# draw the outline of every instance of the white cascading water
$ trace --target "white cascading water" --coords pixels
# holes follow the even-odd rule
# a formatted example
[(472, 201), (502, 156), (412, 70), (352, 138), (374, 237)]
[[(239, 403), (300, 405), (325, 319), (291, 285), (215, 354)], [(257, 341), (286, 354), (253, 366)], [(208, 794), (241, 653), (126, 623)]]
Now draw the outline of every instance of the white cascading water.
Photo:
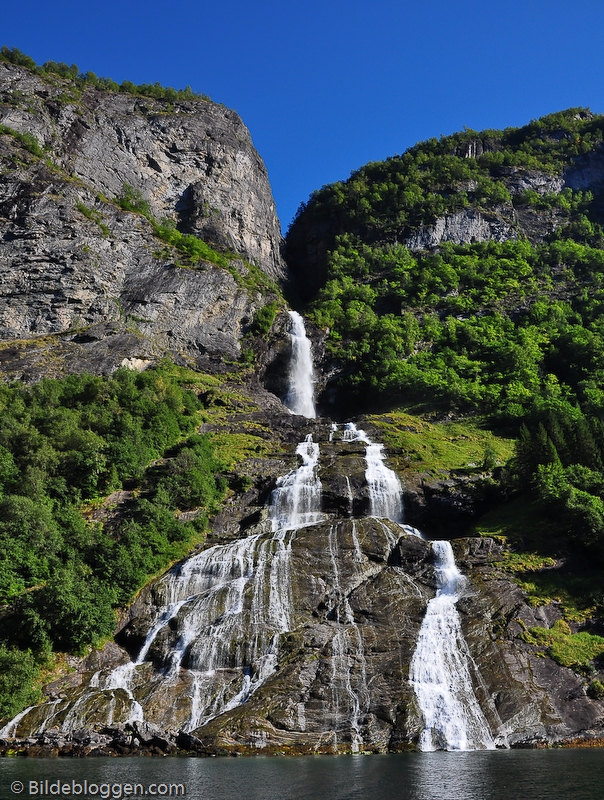
[(319, 445), (313, 442), (311, 433), (297, 447), (296, 452), (302, 459), (303, 463), (299, 468), (278, 479), (276, 488), (271, 495), (270, 506), (270, 517), (273, 531), (296, 529), (320, 522), (324, 518), (320, 512), (322, 487), (317, 472), (319, 453)]
[[(487, 722), (475, 697), (470, 671), (470, 662), (456, 607), (467, 581), (457, 568), (450, 543), (446, 541), (432, 542), (434, 555), (437, 585), (437, 595), (428, 605), (410, 668), (410, 680), (415, 690), (424, 719), (424, 727), (420, 740), (420, 749), (428, 751), (437, 749), (458, 750), (493, 749), (495, 745)], [(354, 423), (347, 423), (342, 437), (344, 441), (360, 441), (366, 444), (366, 476), (372, 516), (397, 522), (408, 534), (423, 536), (419, 531), (403, 524), (402, 489), (398, 476), (385, 465), (381, 445), (372, 442), (364, 431), (357, 429)], [(386, 536), (394, 538), (383, 522)]]
[(415, 691), (424, 720), (419, 746), (422, 751), (495, 749), (495, 745), (489, 726), (476, 699), (472, 683), (467, 645), (463, 637), (456, 603), (463, 594), (466, 580), (457, 568), (450, 541), (433, 541), (432, 545), (436, 575), (437, 595), (429, 602), (420, 631), (415, 652), (410, 665), (409, 679)]
[[(180, 680), (182, 668), (189, 674), (190, 716), (183, 729), (190, 731), (243, 702), (273, 673), (277, 663), (279, 634), (292, 629), (293, 607), (291, 593), (291, 541), (297, 529), (320, 520), (321, 485), (317, 475), (319, 448), (309, 436), (296, 448), (303, 465), (281, 478), (271, 497), (269, 508), (270, 533), (261, 533), (224, 545), (216, 545), (183, 562), (158, 582), (154, 591), (162, 596), (163, 603), (135, 660), (116, 668), (104, 678), (95, 675), (88, 690), (68, 708), (67, 702), (50, 704), (44, 725), (57, 724), (64, 730), (74, 730), (86, 724), (87, 709), (99, 692), (111, 695), (106, 723), (111, 725), (117, 694), (129, 703), (128, 721), (144, 720), (144, 708), (135, 698), (136, 687), (142, 685), (137, 669), (142, 668), (156, 639), (167, 625), (177, 630), (179, 637), (170, 654), (160, 681), (159, 698), (166, 687)], [(0, 731), (0, 735), (12, 735), (33, 706), (14, 718)], [(154, 698), (154, 688), (150, 691), (145, 699)]]
[(368, 490), (370, 501), (370, 516), (385, 518), (400, 524), (403, 520), (402, 487), (399, 479), (395, 472), (387, 467), (384, 462), (383, 445), (371, 442), (364, 430), (358, 430), (354, 423), (346, 423), (343, 435), (343, 441), (358, 441), (366, 444), (366, 460), (367, 466), (365, 475), (368, 486)]
[(316, 418), (316, 413), (314, 402), (314, 369), (311, 345), (306, 333), (303, 319), (299, 313), (294, 311), (288, 311), (291, 322), (290, 336), (292, 349), (289, 372), (289, 387), (285, 405), (294, 413), (310, 418)]

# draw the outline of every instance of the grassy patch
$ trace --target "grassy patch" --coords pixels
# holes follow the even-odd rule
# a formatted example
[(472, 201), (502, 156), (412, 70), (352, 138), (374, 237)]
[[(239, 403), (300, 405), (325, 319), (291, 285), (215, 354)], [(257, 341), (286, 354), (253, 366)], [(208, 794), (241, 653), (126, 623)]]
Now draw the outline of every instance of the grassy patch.
[(0, 134), (10, 135), (19, 142), (21, 146), (33, 155), (37, 157), (42, 157), (44, 153), (37, 140), (31, 133), (21, 133), (7, 126), (0, 125)]
[(535, 607), (547, 604), (552, 601), (560, 601), (565, 619), (571, 622), (582, 623), (601, 614), (603, 598), (601, 572), (595, 571), (582, 572), (578, 574), (569, 574), (557, 569), (553, 569), (531, 575), (524, 573), (516, 575), (515, 582), (527, 593), (529, 604)]
[(514, 440), (501, 437), (489, 430), (478, 419), (433, 424), (421, 417), (400, 411), (378, 416), (369, 416), (368, 420), (379, 429), (382, 440), (386, 446), (400, 450), (413, 469), (436, 471), (440, 469), (449, 471), (462, 470), (481, 471), (486, 454), (490, 450), (494, 455), (494, 463), (504, 464), (512, 456)]
[(508, 551), (502, 561), (498, 562), (498, 566), (505, 571), (526, 573), (537, 572), (546, 569), (550, 569), (556, 566), (556, 562), (553, 558), (534, 553), (517, 553)]
[(581, 623), (598, 615), (604, 603), (604, 592), (602, 588), (601, 571), (586, 568), (582, 563), (578, 565), (575, 572), (552, 557), (552, 553), (562, 554), (565, 550), (564, 542), (552, 537), (551, 525), (547, 522), (539, 505), (532, 502), (529, 495), (522, 495), (488, 512), (474, 526), (470, 533), (502, 539), (512, 548), (506, 552), (502, 561), (498, 562), (498, 567), (511, 575), (513, 580), (527, 595), (527, 603), (534, 607), (545, 605), (553, 601), (560, 602), (565, 619), (571, 622)]
[(549, 629), (538, 627), (532, 627), (520, 637), (531, 644), (546, 647), (552, 659), (561, 665), (584, 673), (589, 670), (591, 661), (604, 652), (604, 638), (585, 632), (572, 634), (569, 625), (563, 620), (559, 620)]
[(233, 434), (225, 432), (216, 433), (212, 438), (212, 445), (218, 458), (224, 463), (228, 469), (250, 457), (263, 457), (273, 452), (273, 447), (263, 439), (252, 434), (238, 433)]

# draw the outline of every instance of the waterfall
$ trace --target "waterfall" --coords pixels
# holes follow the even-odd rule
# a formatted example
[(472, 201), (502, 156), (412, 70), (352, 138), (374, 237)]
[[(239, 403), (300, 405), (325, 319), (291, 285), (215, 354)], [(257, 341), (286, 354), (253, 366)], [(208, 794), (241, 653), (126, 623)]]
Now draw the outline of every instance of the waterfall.
[[(67, 731), (100, 722), (149, 720), (173, 724), (191, 732), (244, 702), (277, 671), (280, 635), (296, 628), (292, 591), (292, 542), (298, 529), (325, 521), (321, 508), (322, 485), (318, 473), (320, 447), (309, 434), (295, 449), (301, 464), (279, 479), (268, 503), (266, 523), (248, 537), (206, 549), (174, 567), (153, 586), (159, 607), (136, 658), (108, 672), (98, 671), (82, 691), (23, 710), (0, 731), (0, 737), (29, 729), (29, 736), (55, 724)], [(423, 750), (491, 749), (495, 747), (488, 724), (474, 695), (471, 676), (481, 679), (467, 651), (456, 606), (467, 583), (456, 566), (449, 542), (432, 542), (438, 593), (428, 604), (408, 675), (424, 720), (419, 746)], [(330, 523), (327, 542), (332, 578), (325, 624), (331, 626), (331, 682), (324, 696), (324, 711), (332, 726), (329, 735), (337, 752), (342, 738), (355, 753), (362, 748), (372, 705), (372, 683), (365, 648), (366, 631), (362, 616), (357, 623), (350, 598), (354, 587), (366, 581), (366, 559), (357, 535), (351, 480), (345, 475), (349, 527)], [(421, 536), (420, 532), (403, 523), (402, 486), (395, 472), (386, 466), (382, 447), (352, 423), (345, 424), (341, 441), (364, 443), (369, 513), (381, 528), (388, 548), (394, 547), (403, 533)], [(290, 311), (292, 348), (288, 406), (293, 413), (314, 418), (312, 353), (301, 315)], [(300, 731), (306, 728), (305, 705), (298, 701), (296, 711)], [(424, 595), (412, 579), (400, 570), (400, 580), (408, 582), (420, 600)], [(331, 443), (339, 427), (332, 423), (328, 438)]]
[(310, 418), (315, 418), (316, 414), (313, 397), (314, 393), (314, 372), (311, 345), (306, 333), (303, 319), (300, 314), (294, 311), (288, 311), (291, 322), (290, 336), (292, 349), (289, 372), (289, 388), (285, 404), (292, 412)]
[(271, 495), (270, 506), (270, 517), (273, 531), (297, 529), (302, 527), (320, 522), (323, 518), (320, 511), (322, 486), (317, 474), (319, 455), (319, 446), (313, 442), (311, 433), (297, 446), (296, 453), (302, 458), (303, 464), (297, 469), (278, 479), (276, 488)]
[(368, 487), (370, 502), (370, 515), (388, 519), (400, 524), (403, 520), (402, 487), (399, 479), (395, 472), (387, 467), (384, 462), (383, 445), (372, 442), (364, 431), (358, 429), (354, 423), (346, 423), (342, 441), (358, 441), (366, 444), (366, 460), (367, 466), (365, 475)]
[(436, 573), (437, 595), (429, 602), (419, 634), (417, 645), (410, 666), (409, 679), (415, 691), (424, 720), (419, 746), (424, 752), (438, 749), (459, 750), (494, 749), (495, 745), (487, 722), (476, 699), (471, 678), (468, 649), (461, 630), (460, 618), (455, 605), (463, 593), (467, 581), (457, 568), (450, 541), (434, 541), (432, 545)]
[[(269, 512), (270, 531), (205, 550), (176, 566), (157, 583), (154, 592), (164, 599), (136, 659), (114, 669), (104, 677), (95, 674), (87, 690), (72, 702), (44, 703), (44, 726), (57, 724), (65, 730), (74, 730), (91, 722), (87, 716), (93, 706), (106, 705), (105, 723), (112, 723), (118, 696), (129, 721), (144, 720), (146, 706), (162, 707), (174, 701), (169, 697), (169, 687), (180, 683), (179, 700), (188, 697), (190, 713), (182, 728), (190, 731), (245, 701), (273, 674), (277, 664), (279, 635), (293, 628), (293, 605), (291, 591), (291, 543), (297, 529), (320, 520), (321, 485), (316, 474), (320, 448), (308, 437), (296, 448), (303, 464), (280, 479), (270, 499)], [(157, 684), (148, 679), (149, 656), (157, 641), (168, 632), (175, 632), (176, 641), (166, 655)], [(36, 706), (23, 711), (3, 728), (4, 735), (14, 734), (18, 726)]]

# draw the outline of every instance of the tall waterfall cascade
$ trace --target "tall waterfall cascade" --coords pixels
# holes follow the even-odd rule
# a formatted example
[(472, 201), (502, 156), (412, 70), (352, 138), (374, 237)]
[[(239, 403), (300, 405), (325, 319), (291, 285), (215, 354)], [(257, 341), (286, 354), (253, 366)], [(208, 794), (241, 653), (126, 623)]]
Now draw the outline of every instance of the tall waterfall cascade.
[[(181, 680), (190, 711), (183, 728), (190, 731), (244, 702), (273, 674), (277, 663), (279, 635), (292, 629), (293, 606), (291, 592), (291, 543), (297, 529), (320, 520), (321, 485), (316, 475), (319, 448), (310, 435), (296, 448), (303, 464), (279, 480), (268, 509), (271, 531), (210, 548), (185, 561), (165, 575), (155, 587), (155, 592), (164, 598), (136, 659), (114, 669), (106, 676), (95, 675), (88, 690), (73, 703), (50, 702), (43, 727), (58, 725), (64, 730), (75, 730), (85, 725), (91, 706), (106, 701), (106, 724), (112, 724), (117, 703), (129, 705), (128, 718), (129, 722), (145, 720), (145, 704), (160, 702), (167, 686)], [(158, 638), (169, 629), (176, 630), (178, 635), (166, 661), (157, 687), (146, 685), (145, 698), (142, 703), (135, 698), (144, 682), (148, 656)], [(30, 709), (26, 709), (0, 730), (0, 735), (11, 735)], [(186, 670), (187, 681), (183, 681), (182, 670)]]
[[(322, 551), (316, 562), (323, 564), (321, 574), (311, 573), (311, 582), (324, 586), (326, 614), (320, 624), (325, 643), (323, 654), (330, 685), (321, 695), (322, 715), (330, 727), (319, 736), (337, 752), (340, 746), (357, 752), (372, 741), (369, 731), (373, 690), (368, 658), (376, 651), (374, 636), (355, 615), (352, 593), (389, 564), (388, 555), (403, 535), (423, 536), (419, 531), (403, 523), (403, 489), (397, 474), (386, 466), (383, 447), (350, 422), (345, 424), (338, 439), (343, 443), (361, 442), (365, 447), (365, 473), (371, 526), (383, 555), (372, 549), (374, 564), (382, 559), (383, 567), (372, 567), (356, 529), (363, 524), (354, 519), (354, 496), (349, 474), (344, 475), (348, 502), (347, 518), (338, 522), (328, 518), (321, 508), (323, 488), (319, 476), (320, 449), (310, 433), (295, 448), (300, 465), (278, 479), (267, 505), (265, 522), (255, 527), (253, 535), (200, 551), (172, 569), (153, 586), (158, 608), (136, 657), (113, 669), (98, 670), (83, 690), (68, 699), (61, 696), (24, 710), (0, 730), (0, 736), (37, 733), (54, 726), (73, 731), (95, 721), (110, 725), (115, 721), (142, 722), (155, 719), (158, 710), (178, 706), (178, 728), (191, 732), (249, 700), (277, 672), (281, 635), (299, 629), (293, 599), (292, 543), (304, 528), (322, 524), (315, 534)], [(437, 588), (436, 596), (428, 603), (408, 675), (424, 720), (419, 749), (471, 750), (495, 748), (489, 727), (473, 691), (472, 676), (477, 674), (464, 640), (456, 604), (465, 591), (466, 581), (456, 566), (450, 542), (432, 542)], [(301, 315), (290, 311), (292, 348), (288, 406), (293, 413), (314, 419), (312, 352)], [(419, 603), (427, 595), (402, 568), (389, 568), (389, 578), (412, 588)], [(325, 435), (332, 453), (338, 448), (335, 422)], [(305, 731), (305, 704), (296, 702), (299, 730)]]
[(456, 606), (466, 587), (466, 580), (457, 568), (450, 541), (433, 541), (432, 545), (437, 583), (437, 595), (429, 602), (419, 634), (417, 645), (410, 667), (409, 679), (415, 691), (424, 720), (424, 725), (419, 744), (421, 751), (440, 750), (461, 750), (495, 749), (495, 745), (489, 726), (475, 697), (471, 674), (472, 666)]
[(311, 345), (310, 341), (307, 337), (303, 319), (299, 313), (294, 311), (289, 311), (291, 326), (290, 334), (291, 342), (291, 355), (289, 371), (289, 387), (285, 405), (294, 413), (310, 418), (316, 418), (316, 413), (314, 402), (314, 369)]

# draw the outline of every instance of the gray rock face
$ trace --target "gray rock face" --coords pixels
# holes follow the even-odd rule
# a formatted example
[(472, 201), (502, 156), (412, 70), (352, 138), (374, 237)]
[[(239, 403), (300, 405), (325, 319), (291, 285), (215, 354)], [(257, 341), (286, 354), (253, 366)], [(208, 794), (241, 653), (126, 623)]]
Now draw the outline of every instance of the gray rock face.
[(601, 189), (604, 179), (604, 156), (600, 153), (591, 153), (577, 159), (574, 165), (564, 173), (564, 185), (572, 189), (582, 190), (591, 189)]
[(474, 593), (458, 604), (466, 639), (481, 673), (486, 693), (493, 698), (500, 723), (510, 746), (527, 746), (578, 739), (601, 738), (604, 732), (603, 704), (586, 696), (586, 681), (573, 671), (558, 664), (543, 653), (543, 648), (526, 644), (518, 638), (528, 626), (550, 627), (562, 615), (557, 604), (534, 609), (527, 605), (524, 593), (503, 574), (496, 570), (496, 558), (502, 547), (491, 539), (464, 539), (455, 541), (456, 557), (462, 569), (471, 577)]
[(438, 219), (434, 225), (423, 227), (414, 233), (405, 241), (405, 245), (412, 250), (423, 250), (432, 249), (445, 242), (450, 242), (456, 244), (465, 244), (493, 240), (499, 242), (517, 238), (517, 233), (513, 230), (511, 221), (506, 221), (502, 216), (495, 214), (485, 214), (473, 209), (466, 209), (455, 214)]
[[(129, 184), (142, 195), (155, 219), (168, 218), (183, 232), (193, 233), (216, 248), (227, 248), (255, 264), (270, 277), (281, 281), (286, 273), (280, 254), (281, 236), (266, 170), (243, 123), (233, 111), (205, 101), (166, 103), (86, 88), (81, 97), (65, 98), (69, 83), (44, 81), (20, 67), (0, 63), (0, 123), (20, 134), (30, 134), (48, 152), (42, 159), (26, 150), (16, 136), (0, 134), (0, 234), (4, 243), (0, 252), (0, 338), (6, 340), (55, 335), (94, 325), (114, 323), (112, 336), (98, 328), (92, 335), (96, 357), (105, 349), (106, 367), (115, 368), (125, 356), (148, 359), (166, 352), (194, 361), (203, 354), (237, 357), (241, 330), (261, 300), (243, 260), (232, 261), (230, 271), (207, 263), (190, 270), (177, 266), (183, 257), (153, 236), (152, 226), (143, 215), (123, 211), (111, 201)], [(131, 335), (138, 339), (138, 347), (123, 347), (111, 337)], [(69, 337), (62, 340), (64, 347), (86, 343)]]

